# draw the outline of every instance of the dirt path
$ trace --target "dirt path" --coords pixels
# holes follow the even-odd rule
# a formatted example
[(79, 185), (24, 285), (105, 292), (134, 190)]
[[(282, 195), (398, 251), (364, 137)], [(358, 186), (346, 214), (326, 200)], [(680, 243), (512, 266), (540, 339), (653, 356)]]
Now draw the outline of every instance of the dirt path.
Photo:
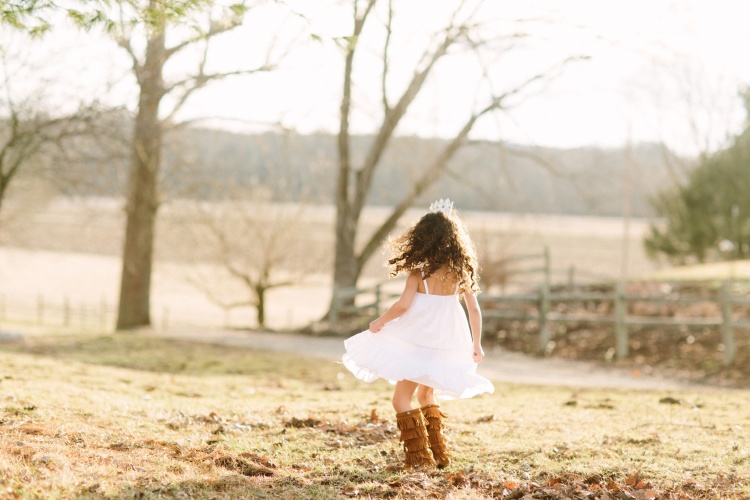
[[(615, 367), (603, 367), (597, 364), (549, 358), (538, 358), (494, 349), (487, 352), (484, 360), (479, 366), (478, 372), (496, 382), (507, 382), (575, 387), (622, 388), (637, 388), (657, 390), (699, 389), (705, 387), (678, 380), (646, 375), (635, 375), (632, 371)], [(340, 360), (343, 351), (343, 338), (327, 337), (313, 337), (305, 335), (288, 333), (243, 332), (227, 330), (213, 330), (181, 329), (167, 332), (157, 332), (153, 334), (163, 337), (235, 346), (262, 350), (287, 352), (310, 355), (335, 362)]]

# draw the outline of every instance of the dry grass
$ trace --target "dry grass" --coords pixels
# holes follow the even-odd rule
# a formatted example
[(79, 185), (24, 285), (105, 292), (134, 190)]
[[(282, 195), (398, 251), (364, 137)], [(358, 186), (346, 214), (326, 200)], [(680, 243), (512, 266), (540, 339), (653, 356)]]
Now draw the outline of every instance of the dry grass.
[(750, 498), (750, 394), (743, 391), (709, 391), (672, 393), (499, 385), (494, 396), (444, 403), (457, 456), (448, 471), (403, 472), (398, 467), (401, 455), (390, 409), (390, 387), (387, 383), (359, 384), (335, 362), (122, 334), (97, 336), (40, 335), (21, 346), (4, 346), (0, 352), (0, 498), (453, 498), (587, 498)]

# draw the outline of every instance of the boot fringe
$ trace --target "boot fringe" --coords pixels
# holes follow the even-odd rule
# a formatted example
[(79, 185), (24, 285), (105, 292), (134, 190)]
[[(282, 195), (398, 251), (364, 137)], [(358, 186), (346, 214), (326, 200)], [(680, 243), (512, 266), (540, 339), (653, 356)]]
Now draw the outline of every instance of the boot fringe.
[(414, 439), (421, 439), (426, 438), (427, 434), (424, 428), (420, 427), (416, 428), (405, 429), (401, 431), (400, 441), (406, 441)]
[(430, 443), (430, 448), (437, 461), (438, 457), (442, 460), (443, 457), (448, 458), (452, 457), (453, 455), (444, 443), (440, 442), (441, 443)]
[(422, 412), (426, 419), (435, 418), (439, 419), (442, 418), (448, 418), (448, 416), (440, 410), (438, 405), (428, 405), (421, 408)]
[(427, 422), (419, 409), (396, 413), (397, 421), (397, 427), (401, 432), (399, 441), (402, 441), (405, 453), (404, 463), (406, 467), (434, 466), (435, 462), (430, 449), (430, 445), (427, 427)]
[(407, 453), (416, 452), (429, 449), (429, 444), (426, 439), (415, 439), (411, 440), (404, 441), (404, 449)]
[(430, 450), (439, 468), (447, 467), (451, 463), (450, 458), (452, 455), (447, 447), (448, 438), (441, 431), (446, 427), (443, 423), (443, 419), (448, 417), (442, 412), (437, 404), (431, 404), (420, 408), (421, 411), (425, 418), (428, 434), (428, 438)]
[(428, 449), (427, 448), (417, 451), (410, 451), (406, 453), (404, 464), (408, 467), (433, 466), (435, 463)]
[(419, 427), (423, 427), (425, 422), (419, 415), (419, 410), (410, 410), (412, 411), (399, 413), (396, 415), (397, 419), (397, 426), (399, 430), (413, 429)]

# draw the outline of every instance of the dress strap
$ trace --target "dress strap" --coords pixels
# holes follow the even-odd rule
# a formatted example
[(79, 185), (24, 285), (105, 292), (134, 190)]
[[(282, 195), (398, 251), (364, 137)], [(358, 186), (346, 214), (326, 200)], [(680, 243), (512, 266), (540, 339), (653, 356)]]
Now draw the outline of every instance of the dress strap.
[(429, 295), (429, 291), (428, 286), (426, 280), (424, 276), (424, 272), (423, 268), (420, 268), (421, 276), (422, 274), (422, 279), (425, 289), (425, 293)]

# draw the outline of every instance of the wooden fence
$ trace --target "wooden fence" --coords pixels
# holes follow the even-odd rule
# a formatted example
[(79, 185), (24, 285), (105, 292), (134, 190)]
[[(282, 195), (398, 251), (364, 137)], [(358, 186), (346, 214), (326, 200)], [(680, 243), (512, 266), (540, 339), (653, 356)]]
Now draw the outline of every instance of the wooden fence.
[[(483, 315), (486, 320), (497, 319), (503, 320), (534, 321), (538, 326), (538, 344), (540, 352), (544, 351), (551, 339), (550, 323), (585, 323), (611, 325), (613, 332), (613, 342), (617, 359), (623, 359), (629, 355), (629, 329), (633, 327), (682, 327), (693, 328), (720, 327), (722, 343), (724, 347), (723, 363), (729, 366), (735, 359), (735, 331), (739, 329), (750, 329), (750, 318), (735, 315), (736, 306), (750, 307), (750, 297), (732, 293), (732, 283), (724, 283), (709, 294), (697, 295), (680, 294), (675, 296), (628, 294), (626, 283), (616, 283), (607, 291), (596, 292), (576, 291), (564, 286), (553, 292), (545, 281), (535, 292), (510, 295), (478, 295)], [(337, 290), (329, 318), (332, 331), (338, 330), (340, 318), (344, 316), (358, 316), (371, 319), (379, 315), (399, 293), (385, 292), (381, 283), (370, 288)], [(629, 312), (633, 303), (685, 305), (714, 305), (720, 314), (714, 317), (695, 316), (687, 317), (640, 315)], [(564, 303), (579, 303), (583, 302), (601, 304), (610, 314), (565, 314), (554, 311), (554, 306)], [(484, 321), (486, 335), (486, 328), (492, 322)]]
[(391, 301), (400, 296), (400, 292), (398, 293), (385, 291), (383, 283), (379, 283), (373, 286), (362, 288), (334, 288), (333, 293), (332, 307), (329, 312), (329, 323), (332, 331), (338, 331), (342, 318), (367, 316), (373, 319), (381, 314)]
[[(732, 284), (727, 282), (709, 295), (687, 295), (669, 296), (626, 294), (626, 283), (616, 283), (609, 292), (574, 292), (568, 291), (552, 292), (544, 283), (536, 292), (516, 295), (479, 295), (484, 318), (509, 320), (534, 321), (538, 323), (539, 341), (539, 350), (543, 352), (551, 339), (550, 323), (584, 323), (612, 325), (614, 336), (613, 341), (617, 358), (622, 359), (629, 355), (629, 327), (686, 327), (690, 328), (719, 327), (724, 348), (723, 364), (730, 365), (735, 359), (735, 329), (750, 329), (750, 320), (746, 317), (735, 317), (734, 311), (736, 306), (750, 306), (750, 297), (732, 294)], [(651, 304), (693, 304), (716, 305), (721, 314), (715, 317), (685, 317), (638, 315), (629, 313), (629, 305), (637, 302)], [(613, 312), (607, 315), (579, 314), (565, 314), (552, 311), (556, 303), (592, 302), (606, 305), (605, 309)], [(527, 307), (508, 309), (512, 304), (520, 304)], [(527, 309), (536, 309), (532, 313)]]

